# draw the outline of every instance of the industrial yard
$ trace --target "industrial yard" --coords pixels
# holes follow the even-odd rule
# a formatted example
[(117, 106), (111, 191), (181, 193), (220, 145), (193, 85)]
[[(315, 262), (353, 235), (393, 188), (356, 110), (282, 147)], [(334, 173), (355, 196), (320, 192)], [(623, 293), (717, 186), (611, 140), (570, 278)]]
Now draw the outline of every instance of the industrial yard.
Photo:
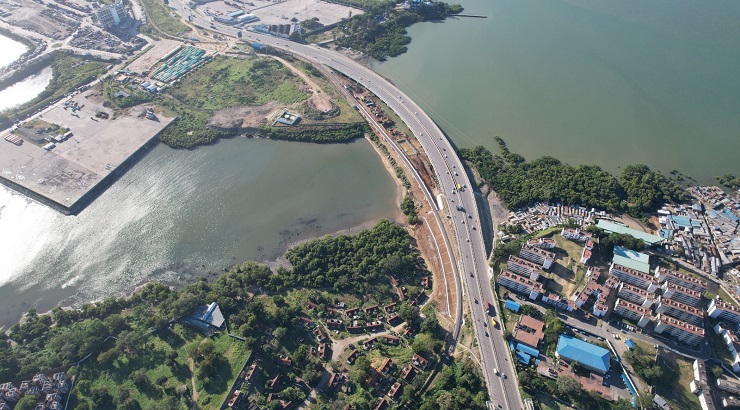
[(287, 24), (294, 18), (298, 21), (302, 21), (316, 17), (321, 24), (328, 25), (339, 21), (343, 18), (347, 18), (349, 14), (353, 15), (362, 14), (362, 10), (351, 7), (314, 0), (299, 1), (295, 0), (277, 1), (254, 0), (242, 2), (218, 1), (199, 6), (199, 9), (205, 10), (207, 14), (216, 15), (225, 15), (230, 12), (241, 10), (254, 14), (259, 18), (258, 24)]
[[(0, 153), (0, 175), (3, 183), (13, 185), (38, 200), (48, 204), (65, 213), (74, 213), (84, 206), (88, 198), (92, 199), (99, 191), (94, 189), (113, 172), (115, 178), (124, 172), (127, 162), (135, 160), (139, 152), (174, 119), (161, 117), (156, 120), (146, 118), (143, 111), (137, 110), (116, 118), (112, 112), (99, 103), (87, 92), (56, 104), (37, 119), (21, 125), (13, 134), (22, 137), (23, 143), (19, 145), (6, 143)], [(59, 129), (72, 134), (55, 140)]]

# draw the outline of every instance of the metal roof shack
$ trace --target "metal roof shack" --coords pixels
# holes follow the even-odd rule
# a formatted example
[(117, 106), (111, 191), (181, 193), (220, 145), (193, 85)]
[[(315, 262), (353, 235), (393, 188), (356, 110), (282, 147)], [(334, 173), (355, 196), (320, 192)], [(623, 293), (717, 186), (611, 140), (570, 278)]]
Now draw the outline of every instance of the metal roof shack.
[(580, 340), (568, 335), (561, 335), (559, 339), (556, 354), (558, 357), (568, 361), (576, 361), (585, 368), (603, 374), (608, 371), (610, 364), (610, 354), (608, 350), (592, 344)]
[(638, 252), (619, 246), (615, 246), (613, 252), (613, 259), (614, 263), (634, 269), (644, 273), (650, 273), (649, 259), (649, 255)]
[(521, 307), (522, 306), (518, 303), (513, 301), (514, 300), (507, 299), (505, 302), (504, 307), (516, 313), (518, 313)]
[(663, 240), (663, 238), (633, 229), (623, 225), (612, 222), (607, 221), (602, 219), (597, 222), (597, 227), (602, 229), (608, 232), (619, 233), (627, 234), (643, 241), (648, 245), (653, 245), (661, 243)]
[(224, 317), (217, 303), (213, 301), (211, 304), (202, 306), (197, 309), (190, 315), (183, 319), (183, 323), (207, 334), (211, 334), (222, 328), (224, 321)]

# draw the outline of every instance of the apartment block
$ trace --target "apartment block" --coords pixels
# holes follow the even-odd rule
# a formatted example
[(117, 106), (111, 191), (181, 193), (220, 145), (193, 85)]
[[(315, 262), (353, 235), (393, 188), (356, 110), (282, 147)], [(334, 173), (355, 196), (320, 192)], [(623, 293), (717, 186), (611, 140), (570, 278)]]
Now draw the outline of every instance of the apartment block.
[(707, 288), (707, 281), (702, 279), (687, 275), (668, 269), (661, 267), (657, 267), (655, 270), (655, 277), (657, 277), (661, 283), (667, 281), (696, 291), (702, 293), (706, 292)]
[(604, 272), (600, 269), (602, 268), (594, 267), (588, 267), (586, 274), (586, 276), (589, 280), (598, 281), (601, 276)]
[(563, 228), (560, 235), (567, 239), (574, 241), (581, 242), (585, 242), (591, 239), (592, 235), (586, 232), (583, 232), (578, 229), (567, 228)]
[(541, 265), (543, 269), (549, 269), (555, 260), (555, 254), (540, 248), (532, 246), (528, 244), (524, 244), (520, 250), (519, 257), (523, 258), (529, 261), (537, 263)]
[(654, 293), (645, 290), (636, 286), (623, 282), (621, 282), (618, 287), (618, 296), (623, 299), (647, 309), (650, 309), (656, 301), (656, 297)]
[(500, 285), (517, 292), (527, 294), (530, 299), (536, 300), (543, 291), (543, 286), (540, 282), (533, 281), (527, 277), (519, 275), (507, 270), (502, 270), (497, 281)]
[(506, 268), (511, 271), (520, 275), (529, 277), (531, 280), (536, 281), (542, 273), (542, 266), (527, 260), (510, 255), (507, 263)]
[(654, 331), (659, 334), (667, 334), (672, 336), (681, 342), (691, 345), (698, 345), (704, 337), (704, 330), (701, 328), (675, 318), (662, 314), (657, 314), (656, 323)]
[(708, 315), (713, 318), (717, 318), (731, 322), (736, 324), (740, 324), (740, 309), (737, 307), (721, 300), (718, 296), (715, 299), (711, 301), (708, 307)]
[(680, 302), (674, 299), (664, 298), (659, 298), (659, 304), (656, 309), (657, 313), (665, 314), (675, 318), (689, 323), (696, 326), (700, 326), (704, 318), (702, 310)]
[(639, 305), (620, 298), (617, 298), (613, 312), (636, 322), (639, 327), (644, 327), (651, 321), (651, 310), (644, 308)]
[(636, 286), (645, 289), (649, 292), (654, 292), (658, 287), (658, 280), (653, 276), (641, 272), (635, 269), (629, 268), (625, 266), (614, 263), (613, 262), (610, 268), (610, 273), (618, 278), (622, 281)]
[(555, 247), (556, 243), (554, 239), (550, 238), (540, 238), (536, 239), (530, 239), (527, 243), (528, 245), (543, 249), (552, 249)]
[(562, 297), (559, 295), (549, 292), (545, 292), (542, 297), (542, 301), (555, 307), (561, 309), (571, 312), (575, 309), (576, 306), (574, 302)]
[[(670, 282), (665, 282), (662, 287), (663, 291), (663, 297), (677, 300), (685, 304), (696, 307), (700, 306), (701, 304), (702, 293), (693, 290)], [(738, 315), (738, 319), (740, 322), (740, 315)]]

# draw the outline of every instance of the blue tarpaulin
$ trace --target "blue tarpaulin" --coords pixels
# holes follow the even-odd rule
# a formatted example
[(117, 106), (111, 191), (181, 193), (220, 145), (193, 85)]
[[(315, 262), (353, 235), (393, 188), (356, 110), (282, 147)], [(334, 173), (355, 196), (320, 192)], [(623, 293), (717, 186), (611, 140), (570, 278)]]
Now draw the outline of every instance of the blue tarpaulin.
[(522, 306), (518, 303), (513, 301), (514, 300), (507, 299), (505, 302), (505, 308), (506, 308), (517, 313), (518, 313)]
[(635, 343), (630, 339), (626, 339), (625, 342), (625, 343), (629, 349), (633, 349), (635, 347)]
[(537, 357), (539, 356), (539, 351), (523, 344), (522, 343), (518, 343), (516, 348), (517, 350), (532, 356)]
[(517, 350), (516, 354), (519, 361), (520, 362), (523, 364), (528, 365), (531, 360), (531, 356), (525, 353), (518, 351)]

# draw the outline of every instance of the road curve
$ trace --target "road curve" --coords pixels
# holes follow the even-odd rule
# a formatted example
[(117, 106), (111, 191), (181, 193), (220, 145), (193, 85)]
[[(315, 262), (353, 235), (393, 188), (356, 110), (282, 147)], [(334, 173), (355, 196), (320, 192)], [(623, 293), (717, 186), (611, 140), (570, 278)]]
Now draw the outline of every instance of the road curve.
[[(503, 409), (523, 409), (516, 377), (502, 328), (492, 326), (484, 307), (485, 301), (495, 301), (490, 283), (491, 277), (479, 221), (479, 213), (470, 181), (460, 159), (442, 131), (418, 105), (388, 81), (367, 67), (336, 52), (316, 46), (299, 44), (275, 37), (248, 32), (244, 34), (246, 40), (255, 41), (296, 54), (308, 60), (331, 67), (362, 85), (381, 99), (404, 121), (422, 145), (438, 178), (446, 203), (445, 209), (439, 210), (452, 219), (459, 251), (458, 260), (459, 273), (465, 285), (472, 314), (472, 324), (479, 342), (483, 372), (491, 402)], [(498, 303), (493, 303), (498, 317)], [(457, 189), (458, 184), (464, 189)]]

